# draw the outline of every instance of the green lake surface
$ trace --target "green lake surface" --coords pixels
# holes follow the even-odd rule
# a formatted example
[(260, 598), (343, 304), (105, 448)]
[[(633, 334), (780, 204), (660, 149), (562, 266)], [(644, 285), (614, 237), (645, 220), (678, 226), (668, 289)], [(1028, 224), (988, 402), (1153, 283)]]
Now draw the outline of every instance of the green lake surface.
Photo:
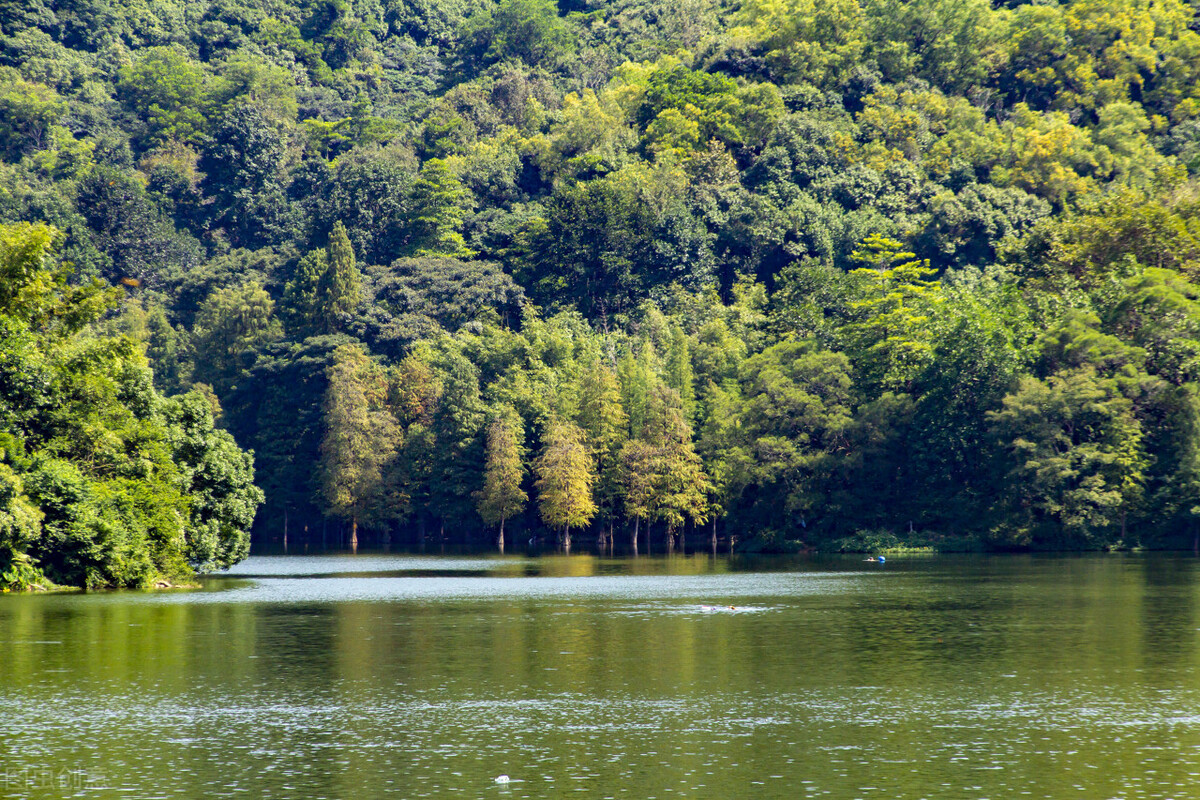
[(880, 566), (856, 556), (750, 560), (695, 556), (608, 560), (587, 556), (527, 558), (446, 558), (386, 555), (253, 557), (199, 591), (0, 596), (0, 797), (173, 798), (577, 797), (614, 798), (1200, 798), (1200, 560), (1179, 555), (897, 557)]

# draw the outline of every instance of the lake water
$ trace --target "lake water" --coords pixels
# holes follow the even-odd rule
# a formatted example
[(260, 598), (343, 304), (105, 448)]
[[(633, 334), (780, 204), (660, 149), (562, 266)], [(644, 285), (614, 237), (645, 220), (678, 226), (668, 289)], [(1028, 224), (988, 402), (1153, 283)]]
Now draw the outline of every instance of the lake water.
[(373, 798), (377, 797), (586, 798), (1187, 798), (1200, 797), (1200, 563), (1189, 556), (918, 557), (863, 564), (862, 557), (749, 561), (692, 557), (606, 561), (589, 556), (491, 559), (363, 556), (253, 557), (226, 576), (206, 580), (204, 591), (0, 597), (0, 798)]

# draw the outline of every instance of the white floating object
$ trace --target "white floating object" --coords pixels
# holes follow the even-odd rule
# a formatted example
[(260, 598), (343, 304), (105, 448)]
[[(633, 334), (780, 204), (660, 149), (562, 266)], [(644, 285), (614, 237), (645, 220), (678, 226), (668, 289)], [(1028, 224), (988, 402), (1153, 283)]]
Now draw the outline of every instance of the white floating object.
[(510, 782), (510, 777), (506, 774), (501, 774), (494, 779), (494, 782), (498, 784), (506, 784)]

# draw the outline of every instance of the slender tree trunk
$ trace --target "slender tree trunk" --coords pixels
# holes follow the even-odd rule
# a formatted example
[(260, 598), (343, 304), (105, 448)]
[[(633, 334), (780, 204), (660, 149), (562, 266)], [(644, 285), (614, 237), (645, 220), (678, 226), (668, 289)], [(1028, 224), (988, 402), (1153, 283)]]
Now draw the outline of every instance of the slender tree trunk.
[(356, 552), (358, 547), (357, 526), (357, 517), (355, 514), (352, 518), (352, 522), (350, 540), (350, 544), (352, 552)]
[(286, 555), (288, 548), (288, 512), (285, 506), (284, 513), (283, 540), (283, 550)]
[(665, 529), (666, 548), (668, 555), (673, 555), (675, 548), (675, 535), (668, 525)]
[(327, 549), (327, 518), (322, 520), (322, 549), (323, 551)]
[(570, 554), (571, 544), (571, 540), (570, 527), (568, 525), (564, 530), (563, 539), (564, 554), (569, 555)]
[(422, 513), (419, 522), (419, 549), (420, 553), (424, 554), (426, 549), (426, 521)]
[(647, 524), (646, 541), (646, 548), (648, 557), (652, 554), (652, 521), (648, 518)]
[(500, 553), (503, 554), (505, 549), (504, 532), (504, 525), (505, 521), (502, 516), (500, 523), (498, 539), (498, 548)]
[(717, 535), (716, 515), (714, 513), (711, 526), (711, 547), (714, 559), (716, 557), (718, 544)]
[(679, 536), (679, 541), (680, 551), (681, 555), (686, 555), (686, 522), (684, 526), (680, 531)]
[(635, 526), (633, 530), (631, 541), (632, 549), (632, 554), (634, 557), (638, 556), (638, 539), (640, 518), (635, 516)]
[(443, 556), (445, 554), (445, 550), (446, 542), (444, 528), (444, 520), (441, 520), (440, 523), (439, 532), (440, 552)]

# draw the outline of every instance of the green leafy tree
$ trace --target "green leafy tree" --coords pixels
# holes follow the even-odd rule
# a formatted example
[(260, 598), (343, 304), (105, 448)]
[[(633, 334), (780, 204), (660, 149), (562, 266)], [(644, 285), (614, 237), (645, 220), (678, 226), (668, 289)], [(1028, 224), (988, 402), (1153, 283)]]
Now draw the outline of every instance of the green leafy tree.
[(348, 315), (356, 309), (361, 301), (361, 276), (356, 264), (355, 254), (344, 225), (337, 221), (333, 228), (327, 248), (328, 266), (318, 284), (318, 292), (325, 298), (326, 308), (323, 310), (329, 327), (333, 328), (333, 321), (340, 315)]
[(1119, 335), (1122, 340), (1145, 350), (1147, 354), (1147, 371), (1177, 386), (1195, 383), (1200, 379), (1200, 290), (1182, 274), (1169, 269), (1149, 268), (1125, 281), (1126, 293), (1104, 313), (1105, 328)]
[(433, 407), (428, 430), (432, 437), (432, 451), (428, 456), (428, 509), (445, 527), (447, 523), (464, 531), (478, 527), (479, 518), (471, 494), (483, 484), (484, 444), (483, 432), (487, 421), (487, 409), (481, 395), (479, 370), (462, 352), (456, 343), (443, 338), (430, 356), (437, 375), (438, 398)]
[(285, 529), (324, 528), (328, 519), (319, 470), (313, 468), (321, 462), (320, 446), (325, 433), (323, 402), (328, 386), (327, 372), (336, 360), (334, 355), (339, 348), (352, 342), (343, 336), (317, 336), (299, 342), (279, 341), (260, 348), (248, 372), (225, 402), (224, 421), (238, 440), (254, 447), (256, 482), (265, 490), (268, 513), (262, 514), (257, 527), (261, 535), (280, 536)]
[(690, 69), (680, 64), (658, 68), (649, 76), (637, 118), (653, 137), (666, 138), (683, 145), (717, 140), (731, 147), (760, 147), (784, 108), (778, 90), (773, 84), (739, 87), (736, 81), (726, 76)]
[(769, 62), (784, 75), (803, 78), (823, 87), (842, 85), (862, 58), (867, 45), (862, 5), (855, 0), (838, 0), (828, 3), (811, 0), (786, 0), (782, 2), (767, 0), (754, 0), (741, 6), (733, 18), (735, 35), (742, 34), (759, 44)]
[(31, 82), (15, 75), (4, 75), (0, 80), (0, 152), (6, 159), (15, 160), (28, 153), (43, 149), (51, 143), (52, 128), (58, 124), (65, 110), (65, 105), (58, 93), (48, 87)]
[(1129, 399), (1123, 396), (1115, 381), (1098, 376), (1092, 367), (1055, 374), (1043, 381), (1027, 376), (1004, 401), (1002, 410), (990, 413), (995, 435), (1000, 438), (1011, 457), (1008, 501), (1016, 507), (1003, 517), (998, 535), (1011, 544), (1076, 545), (1096, 546), (1116, 541), (1120, 518), (1133, 505), (1141, 489), (1146, 462), (1143, 444), (1144, 433)]
[(212, 224), (224, 228), (234, 247), (249, 247), (280, 243), (295, 236), (298, 220), (284, 193), (282, 174), (286, 144), (285, 133), (257, 105), (241, 104), (229, 111), (213, 132), (198, 166), (205, 174), (202, 190), (214, 200)]
[(418, 171), (411, 153), (393, 148), (366, 147), (353, 150), (339, 157), (332, 172), (322, 159), (313, 165), (312, 186), (306, 201), (312, 229), (318, 231), (329, 230), (329, 220), (338, 220), (344, 224), (357, 257), (369, 264), (387, 264), (399, 257), (409, 254), (413, 233), (413, 220), (419, 215), (412, 200)]
[(1149, 464), (1145, 447), (1146, 431), (1138, 410), (1144, 398), (1158, 395), (1164, 384), (1143, 371), (1144, 353), (1094, 329), (1098, 319), (1076, 312), (1042, 336), (1039, 368), (1046, 378), (1023, 377), (1014, 391), (1004, 398), (1002, 408), (988, 413), (994, 437), (1008, 454), (1007, 491), (998, 495), (1006, 523), (998, 533), (1007, 543), (1094, 547), (1117, 541), (1125, 534), (1126, 515), (1136, 508), (1142, 496)]
[(107, 259), (100, 272), (110, 282), (132, 281), (136, 287), (156, 288), (193, 270), (203, 259), (199, 242), (185, 232), (178, 231), (147, 195), (141, 180), (131, 172), (98, 165), (79, 179), (75, 195), (76, 207), (90, 229), (87, 235), (93, 244)]
[(747, 470), (748, 453), (742, 442), (739, 429), (739, 416), (742, 400), (736, 381), (729, 378), (720, 386), (710, 381), (703, 393), (701, 418), (696, 448), (712, 486), (709, 498), (708, 515), (711, 525), (711, 546), (714, 553), (717, 547), (717, 521), (733, 510), (747, 484)]
[(180, 467), (180, 477), (186, 493), (191, 499), (189, 520), (186, 528), (187, 558), (193, 568), (201, 572), (227, 568), (248, 557), (250, 549), (250, 529), (257, 510), (264, 498), (263, 492), (254, 484), (253, 454), (240, 450), (229, 432), (214, 428), (212, 406), (208, 398), (196, 391), (172, 399), (164, 412), (171, 427), (172, 457)]
[(273, 315), (274, 303), (260, 284), (253, 282), (231, 289), (219, 288), (210, 295), (197, 312), (192, 328), (192, 346), (195, 357), (194, 378), (213, 387), (220, 396), (227, 396), (246, 368), (248, 357), (264, 345), (280, 337), (282, 332), (278, 321)]
[(948, 91), (964, 92), (971, 87), (986, 84), (990, 70), (1001, 63), (1005, 54), (1001, 42), (1005, 29), (997, 23), (991, 4), (977, 0), (970, 2), (952, 2), (948, 0), (918, 0), (914, 2), (896, 2), (892, 0), (869, 0), (862, 4), (870, 41), (868, 52), (879, 64), (888, 80), (898, 82), (911, 76), (916, 76)]
[(7, 464), (0, 463), (0, 589), (27, 589), (42, 577), (28, 556), (28, 551), (41, 533), (42, 513), (24, 493), (24, 485), (19, 475)]
[(929, 322), (934, 349), (931, 364), (918, 379), (909, 437), (911, 444), (890, 466), (895, 491), (884, 495), (903, 520), (916, 520), (928, 530), (979, 531), (994, 489), (995, 453), (986, 412), (997, 409), (1036, 355), (1034, 323), (1023, 297), (1001, 275), (964, 271), (944, 290), (945, 299)]
[(678, 177), (665, 169), (654, 172), (631, 167), (600, 179), (570, 184), (560, 188), (548, 202), (545, 218), (530, 223), (522, 238), (523, 262), (520, 277), (536, 292), (535, 297), (551, 304), (571, 300), (588, 316), (604, 319), (613, 314), (627, 312), (644, 297), (648, 286), (678, 280), (692, 289), (708, 282), (714, 262), (710, 235), (679, 195), (684, 187), (674, 185)]
[(674, 324), (671, 329), (671, 337), (665, 360), (665, 378), (668, 386), (678, 393), (686, 419), (691, 420), (695, 414), (695, 380), (688, 336), (680, 326)]
[(738, 421), (737, 445), (727, 453), (728, 482), (744, 485), (744, 502), (739, 514), (743, 526), (778, 535), (793, 532), (809, 538), (838, 526), (839, 505), (835, 497), (837, 467), (844, 463), (839, 456), (851, 452), (849, 433), (853, 420), (853, 387), (848, 360), (844, 354), (818, 350), (809, 342), (784, 341), (746, 360), (739, 375), (743, 400)]
[(223, 81), (209, 74), (202, 64), (192, 59), (180, 45), (148, 48), (141, 52), (134, 64), (120, 68), (118, 84), (119, 95), (128, 108), (137, 115), (144, 126), (138, 141), (145, 149), (156, 143), (174, 140), (199, 144), (226, 97), (227, 89)]
[(489, 13), (478, 14), (471, 18), (463, 35), (464, 58), (473, 69), (479, 69), (489, 64), (508, 59), (518, 59), (532, 66), (542, 65), (551, 66), (573, 49), (575, 39), (566, 21), (559, 17), (558, 8), (552, 0), (503, 0)]

